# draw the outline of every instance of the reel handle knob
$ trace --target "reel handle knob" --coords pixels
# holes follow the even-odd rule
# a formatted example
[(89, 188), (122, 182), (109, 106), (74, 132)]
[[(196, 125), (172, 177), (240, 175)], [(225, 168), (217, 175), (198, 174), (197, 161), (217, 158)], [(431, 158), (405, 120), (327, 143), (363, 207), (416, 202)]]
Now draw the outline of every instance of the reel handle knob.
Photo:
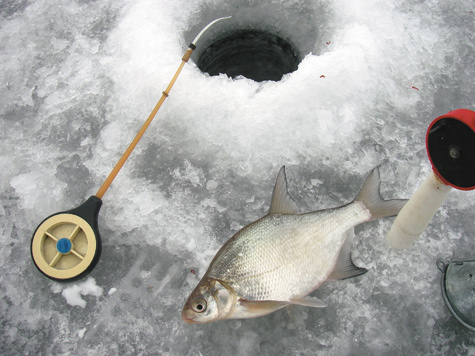
[(433, 170), (398, 214), (387, 236), (388, 243), (392, 248), (401, 249), (409, 247), (420, 236), (432, 219), (435, 213), (445, 200), (452, 187), (461, 190), (470, 190), (475, 189), (475, 112), (465, 109), (458, 109), (436, 118), (429, 126), (426, 136), (426, 148)]

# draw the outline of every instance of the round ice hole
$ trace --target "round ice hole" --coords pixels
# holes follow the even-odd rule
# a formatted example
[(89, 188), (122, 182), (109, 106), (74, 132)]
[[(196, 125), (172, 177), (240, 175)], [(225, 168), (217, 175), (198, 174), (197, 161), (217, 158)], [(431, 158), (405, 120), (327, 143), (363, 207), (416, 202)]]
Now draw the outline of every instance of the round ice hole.
[(282, 79), (283, 75), (290, 73), (296, 70), (300, 61), (300, 56), (292, 45), (282, 38), (269, 32), (254, 30), (242, 30), (233, 32), (213, 42), (202, 52), (197, 61), (197, 65), (201, 71), (205, 72), (212, 76), (218, 75), (222, 73), (232, 78), (243, 76), (258, 82), (267, 81), (278, 81)]

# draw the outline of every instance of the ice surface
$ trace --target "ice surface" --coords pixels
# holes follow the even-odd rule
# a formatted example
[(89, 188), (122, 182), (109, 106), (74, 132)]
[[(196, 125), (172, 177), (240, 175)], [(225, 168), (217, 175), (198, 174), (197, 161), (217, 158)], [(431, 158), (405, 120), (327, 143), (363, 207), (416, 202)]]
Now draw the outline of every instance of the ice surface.
[[(181, 307), (220, 246), (236, 231), (267, 212), (275, 177), (281, 165), (286, 165), (290, 192), (304, 212), (340, 205), (353, 199), (369, 170), (381, 164), (383, 197), (409, 197), (431, 170), (425, 151), (425, 132), (432, 119), (458, 107), (474, 110), (473, 1), (464, 0), (415, 1), (411, 0), (364, 1), (272, 0), (85, 1), (39, 0), (0, 3), (0, 113), (1, 117), (0, 300), (0, 353), (7, 355), (105, 355), (235, 355), (270, 354), (309, 355), (417, 354), (450, 355), (474, 354), (475, 337), (450, 315), (442, 299), (435, 259), (473, 259), (475, 250), (474, 193), (453, 190), (415, 246), (402, 252), (389, 249), (384, 240), (392, 219), (372, 222), (356, 228), (355, 263), (371, 270), (360, 278), (326, 283), (314, 293), (328, 305), (326, 309), (288, 308), (258, 319), (228, 321), (206, 325), (185, 325), (180, 318)], [(227, 28), (224, 22), (203, 37), (203, 47), (216, 36), (235, 27), (264, 28), (293, 42), (303, 57), (298, 70), (278, 81), (257, 83), (244, 78), (210, 77), (200, 72), (191, 57), (156, 118), (105, 196), (99, 219), (103, 248), (101, 259), (91, 275), (97, 295), (81, 296), (86, 280), (62, 286), (45, 278), (35, 269), (30, 256), (30, 238), (37, 225), (50, 214), (73, 208), (95, 193), (150, 112), (176, 70), (189, 41), (212, 19), (233, 14)], [(84, 308), (71, 305), (61, 293), (68, 290), (86, 303)]]
[[(85, 308), (87, 304), (85, 300), (80, 296), (83, 295), (83, 296), (92, 295), (98, 297), (102, 296), (102, 288), (96, 285), (94, 278), (90, 277), (85, 281), (80, 283), (74, 284), (65, 288), (61, 291), (61, 295), (65, 298), (68, 304), (72, 306), (78, 306), (82, 308)], [(59, 292), (56, 285), (52, 288), (53, 292)]]

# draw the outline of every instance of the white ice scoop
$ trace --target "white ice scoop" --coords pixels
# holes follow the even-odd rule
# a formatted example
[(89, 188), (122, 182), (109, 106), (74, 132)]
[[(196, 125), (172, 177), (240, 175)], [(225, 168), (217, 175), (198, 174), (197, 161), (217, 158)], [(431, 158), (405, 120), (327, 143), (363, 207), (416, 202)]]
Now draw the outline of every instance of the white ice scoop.
[(403, 249), (411, 246), (427, 227), (435, 213), (445, 200), (452, 187), (461, 190), (470, 190), (475, 189), (475, 112), (467, 109), (458, 109), (436, 118), (429, 126), (426, 136), (426, 145), (428, 156), (431, 162), (433, 170), (402, 209), (396, 218), (386, 238), (390, 246), (397, 249)]

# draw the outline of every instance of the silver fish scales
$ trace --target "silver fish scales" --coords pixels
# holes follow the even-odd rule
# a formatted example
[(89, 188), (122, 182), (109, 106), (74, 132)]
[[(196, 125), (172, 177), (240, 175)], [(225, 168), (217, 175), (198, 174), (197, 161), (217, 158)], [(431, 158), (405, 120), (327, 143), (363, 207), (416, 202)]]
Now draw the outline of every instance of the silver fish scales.
[[(318, 280), (324, 281), (332, 271), (336, 261), (334, 257), (341, 248), (345, 238), (345, 232), (352, 227), (362, 222), (370, 220), (370, 213), (359, 201), (337, 210), (330, 210), (300, 215), (268, 215), (242, 230), (226, 243), (220, 251), (219, 257), (210, 265), (208, 277), (230, 282), (237, 294), (244, 298), (251, 298), (255, 300), (289, 300), (309, 293), (319, 285), (314, 282)], [(321, 262), (316, 264), (315, 259)]]
[(350, 258), (351, 240), (347, 238), (353, 227), (361, 223), (383, 217), (397, 214), (404, 204), (405, 200), (381, 200), (379, 193), (379, 172), (376, 168), (368, 177), (360, 192), (354, 201), (342, 207), (301, 214), (295, 202), (288, 193), (284, 166), (278, 175), (272, 198), (270, 213), (242, 229), (223, 245), (211, 263), (205, 275), (188, 299), (182, 313), (183, 320), (190, 323), (203, 323), (221, 319), (254, 317), (264, 315), (279, 309), (289, 304), (297, 304), (314, 307), (326, 306), (318, 299), (307, 295), (329, 279), (340, 279), (353, 277), (366, 273), (366, 269), (355, 266)]

